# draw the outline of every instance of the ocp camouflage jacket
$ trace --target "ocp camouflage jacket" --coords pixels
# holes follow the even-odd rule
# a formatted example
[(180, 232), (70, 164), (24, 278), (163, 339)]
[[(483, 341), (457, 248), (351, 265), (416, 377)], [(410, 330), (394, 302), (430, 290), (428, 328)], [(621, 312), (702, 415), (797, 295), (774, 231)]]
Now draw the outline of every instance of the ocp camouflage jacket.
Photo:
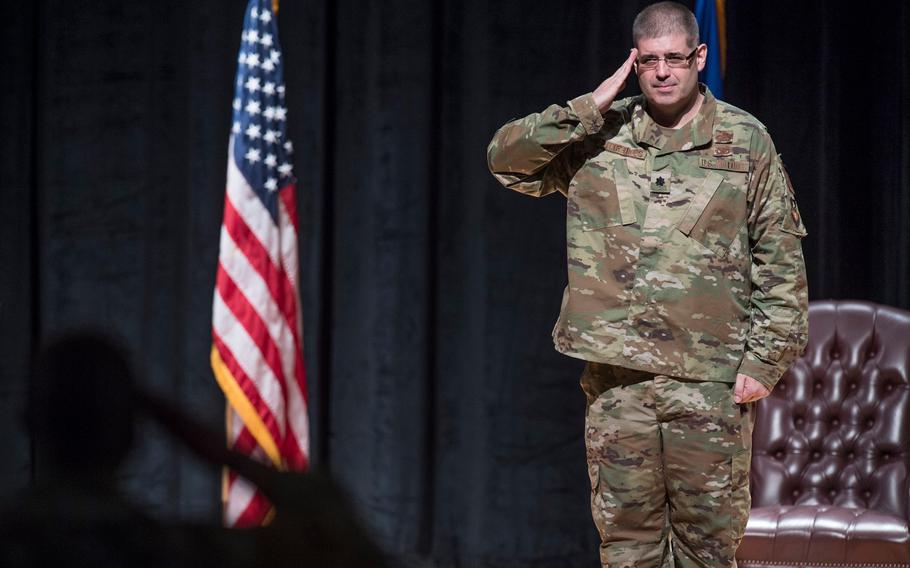
[(733, 382), (738, 372), (749, 375), (770, 389), (803, 349), (807, 340), (807, 283), (800, 239), (806, 234), (789, 178), (765, 127), (750, 114), (715, 98), (704, 85), (699, 85), (706, 98), (696, 118), (676, 131), (661, 130), (646, 112), (642, 96), (620, 99), (601, 115), (591, 93), (509, 123), (497, 131), (487, 150), (490, 171), (507, 188), (538, 197), (558, 191), (567, 196), (568, 283), (553, 334), (556, 350), (573, 357), (684, 378)]

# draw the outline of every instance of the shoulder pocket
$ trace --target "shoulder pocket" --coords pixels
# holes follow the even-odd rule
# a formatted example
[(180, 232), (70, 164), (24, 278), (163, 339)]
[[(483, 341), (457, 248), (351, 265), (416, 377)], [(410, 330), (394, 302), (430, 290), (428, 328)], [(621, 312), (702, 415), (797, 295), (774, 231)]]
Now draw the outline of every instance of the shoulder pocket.
[(713, 197), (723, 180), (724, 177), (712, 171), (709, 171), (698, 191), (691, 201), (678, 226), (679, 230), (688, 236), (691, 235), (693, 229), (696, 224), (703, 215), (708, 204)]

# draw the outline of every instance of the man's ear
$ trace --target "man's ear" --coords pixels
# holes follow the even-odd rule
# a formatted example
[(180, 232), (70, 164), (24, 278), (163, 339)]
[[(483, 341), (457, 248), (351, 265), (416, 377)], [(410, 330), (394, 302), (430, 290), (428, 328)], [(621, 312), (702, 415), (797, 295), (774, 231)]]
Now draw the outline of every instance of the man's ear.
[(707, 58), (708, 46), (703, 43), (698, 46), (696, 56), (697, 65), (697, 69), (700, 73), (704, 69), (706, 62)]

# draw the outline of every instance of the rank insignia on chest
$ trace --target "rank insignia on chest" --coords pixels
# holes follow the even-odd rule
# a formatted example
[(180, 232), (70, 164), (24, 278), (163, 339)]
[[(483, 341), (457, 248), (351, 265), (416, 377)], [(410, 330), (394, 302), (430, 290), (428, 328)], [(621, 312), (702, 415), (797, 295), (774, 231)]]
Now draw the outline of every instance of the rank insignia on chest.
[(651, 185), (650, 190), (654, 193), (664, 193), (669, 194), (670, 190), (671, 180), (667, 173), (661, 172), (653, 172), (651, 179)]
[(714, 147), (713, 154), (716, 157), (728, 157), (733, 155), (732, 147), (728, 145), (720, 145)]

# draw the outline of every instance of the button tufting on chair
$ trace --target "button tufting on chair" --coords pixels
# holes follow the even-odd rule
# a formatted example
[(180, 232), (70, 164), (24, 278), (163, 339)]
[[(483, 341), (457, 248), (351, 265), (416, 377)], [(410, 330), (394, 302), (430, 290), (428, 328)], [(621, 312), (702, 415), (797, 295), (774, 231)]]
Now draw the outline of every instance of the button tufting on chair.
[(910, 568), (910, 327), (909, 311), (862, 301), (821, 301), (810, 303), (810, 331), (808, 348), (778, 383), (770, 396), (756, 403), (751, 479), (752, 511), (737, 557), (740, 568), (813, 566)]

